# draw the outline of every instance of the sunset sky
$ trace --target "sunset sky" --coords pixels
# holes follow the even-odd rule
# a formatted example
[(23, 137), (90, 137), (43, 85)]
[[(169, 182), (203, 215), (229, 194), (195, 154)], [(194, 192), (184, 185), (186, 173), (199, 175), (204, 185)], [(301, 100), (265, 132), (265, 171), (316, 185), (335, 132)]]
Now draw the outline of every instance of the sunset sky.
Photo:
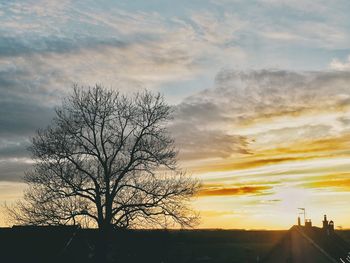
[[(193, 202), (193, 207), (201, 213), (201, 228), (287, 229), (296, 222), (299, 207), (305, 207), (314, 224), (320, 225), (324, 213), (335, 221), (335, 226), (350, 227), (350, 0), (225, 0), (169, 1), (163, 0), (103, 1), (35, 0), (0, 2), (0, 204), (10, 203), (21, 197), (23, 188), (22, 177), (33, 163), (26, 149), (35, 130), (46, 126), (53, 116), (53, 109), (70, 90), (73, 84), (86, 85), (98, 84), (130, 94), (138, 90), (148, 89), (162, 93), (168, 103), (175, 107), (174, 118), (169, 128), (175, 138), (179, 153), (179, 165), (191, 175), (201, 179), (203, 186)], [(0, 226), (6, 226), (4, 211), (0, 210)]]

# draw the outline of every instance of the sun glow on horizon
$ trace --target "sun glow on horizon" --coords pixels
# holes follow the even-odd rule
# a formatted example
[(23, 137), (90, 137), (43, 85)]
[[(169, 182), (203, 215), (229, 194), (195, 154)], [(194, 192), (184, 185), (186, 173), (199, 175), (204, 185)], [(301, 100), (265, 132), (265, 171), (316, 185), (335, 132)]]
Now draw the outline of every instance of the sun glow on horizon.
[(350, 210), (344, 201), (349, 199), (350, 181), (350, 127), (340, 121), (350, 115), (348, 107), (343, 106), (329, 109), (311, 110), (292, 115), (274, 114), (263, 118), (257, 113), (258, 121), (250, 120), (250, 124), (234, 125), (230, 127), (233, 133), (246, 137), (249, 142), (247, 146), (247, 153), (239, 154), (233, 154), (225, 158), (204, 159), (194, 162), (184, 161), (185, 165), (194, 171), (197, 176), (203, 180), (203, 187), (195, 202), (195, 207), (202, 212), (203, 223), (199, 226), (212, 228), (218, 225), (227, 228), (287, 229), (296, 222), (298, 207), (305, 207), (309, 212), (310, 217), (318, 223), (323, 214), (329, 214), (340, 225), (346, 228), (350, 227), (348, 215)]

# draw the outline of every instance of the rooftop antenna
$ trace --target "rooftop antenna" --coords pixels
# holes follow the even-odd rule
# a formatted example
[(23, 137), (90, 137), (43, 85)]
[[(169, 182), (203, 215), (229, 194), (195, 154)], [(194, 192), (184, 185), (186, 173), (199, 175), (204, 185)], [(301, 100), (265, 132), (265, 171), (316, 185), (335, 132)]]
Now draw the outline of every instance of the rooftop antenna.
[(298, 214), (303, 214), (304, 220), (305, 223), (306, 217), (306, 209), (304, 208), (299, 208), (297, 209), (302, 211)]

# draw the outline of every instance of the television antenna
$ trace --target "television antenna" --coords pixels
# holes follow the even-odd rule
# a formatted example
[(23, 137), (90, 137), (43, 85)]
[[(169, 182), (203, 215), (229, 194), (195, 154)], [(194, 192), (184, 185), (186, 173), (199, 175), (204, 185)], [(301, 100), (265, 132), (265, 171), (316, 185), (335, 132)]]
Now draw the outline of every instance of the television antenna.
[(304, 208), (298, 208), (298, 210), (300, 210), (299, 214), (303, 214), (304, 220), (305, 223), (306, 217), (306, 209)]

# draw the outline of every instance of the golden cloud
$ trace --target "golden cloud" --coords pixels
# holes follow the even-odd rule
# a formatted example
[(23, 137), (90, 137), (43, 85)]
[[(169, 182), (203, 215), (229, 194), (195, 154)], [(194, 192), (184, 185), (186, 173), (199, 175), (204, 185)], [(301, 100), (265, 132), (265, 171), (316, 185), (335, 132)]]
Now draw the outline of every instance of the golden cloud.
[(253, 194), (256, 195), (260, 194), (264, 194), (265, 191), (272, 189), (272, 187), (268, 186), (245, 186), (241, 187), (232, 187), (212, 188), (203, 188), (200, 192), (199, 190), (198, 196), (225, 196), (244, 195), (249, 195)]
[(349, 191), (350, 189), (350, 173), (340, 173), (338, 174), (331, 174), (323, 177), (323, 181), (320, 177), (319, 180), (314, 180), (316, 181), (302, 183), (302, 186), (308, 188), (332, 188), (333, 190), (340, 191)]

